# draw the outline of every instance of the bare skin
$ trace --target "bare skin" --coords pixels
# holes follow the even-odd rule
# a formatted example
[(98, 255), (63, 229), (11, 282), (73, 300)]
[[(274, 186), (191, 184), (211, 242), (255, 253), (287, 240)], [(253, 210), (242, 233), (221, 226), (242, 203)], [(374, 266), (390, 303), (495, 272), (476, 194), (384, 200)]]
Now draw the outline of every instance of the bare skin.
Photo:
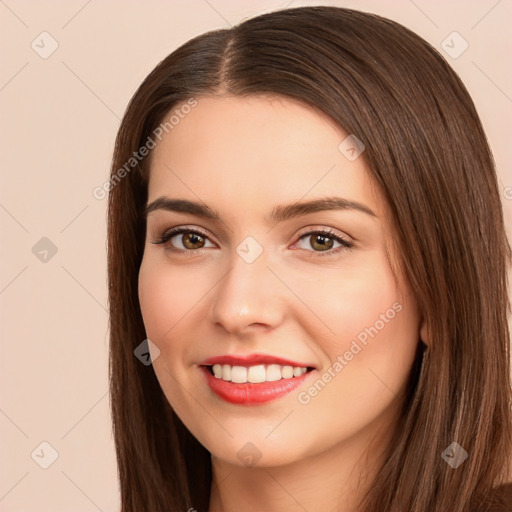
[[(286, 98), (257, 96), (249, 97), (198, 97), (198, 103), (153, 149), (148, 195), (148, 204), (162, 196), (205, 204), (220, 215), (221, 221), (157, 208), (148, 215), (146, 243), (139, 276), (139, 298), (147, 335), (161, 352), (152, 365), (167, 399), (189, 430), (211, 453), (214, 474), (209, 512), (356, 511), (358, 498), (370, 485), (392, 434), (420, 335), (426, 337), (417, 305), (404, 278), (398, 274), (398, 288), (387, 253), (395, 260), (387, 207), (361, 157), (351, 161), (337, 147), (348, 136), (329, 119), (306, 106)], [(244, 355), (257, 352), (284, 357), (316, 366), (300, 388), (271, 402), (251, 406), (228, 403), (211, 392), (198, 365), (206, 358), (225, 354)], [(373, 211), (374, 215), (352, 208), (316, 211), (273, 223), (267, 219), (275, 206), (334, 196), (356, 202)], [(250, 235), (264, 251), (249, 264), (236, 249)], [(202, 232), (197, 239), (181, 232), (162, 244), (151, 243), (171, 228), (181, 226)], [(252, 452), (252, 466), (238, 455), (243, 447)], [(324, 384), (318, 391), (310, 390), (319, 378)], [(330, 233), (319, 240), (318, 230)], [(353, 245), (349, 249), (337, 237)]]

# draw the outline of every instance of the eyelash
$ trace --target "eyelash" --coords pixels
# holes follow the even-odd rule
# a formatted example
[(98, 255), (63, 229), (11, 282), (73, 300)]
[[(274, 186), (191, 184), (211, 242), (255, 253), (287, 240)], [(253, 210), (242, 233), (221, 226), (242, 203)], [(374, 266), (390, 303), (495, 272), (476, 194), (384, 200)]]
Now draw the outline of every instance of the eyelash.
[[(319, 256), (327, 256), (339, 253), (345, 250), (352, 250), (355, 244), (337, 235), (331, 230), (314, 230), (303, 233), (298, 237), (297, 242), (312, 235), (322, 235), (331, 238), (341, 244), (341, 246), (334, 249), (330, 249), (326, 251), (316, 251), (312, 250), (306, 252), (311, 252), (315, 253)], [(209, 239), (209, 236), (205, 233), (197, 229), (193, 229), (185, 227), (177, 227), (164, 232), (151, 242), (156, 245), (165, 244), (176, 235), (185, 233), (190, 234), (196, 234), (204, 238)], [(169, 245), (168, 249), (172, 252), (179, 253), (189, 256), (192, 256), (200, 252), (205, 249), (177, 249)]]

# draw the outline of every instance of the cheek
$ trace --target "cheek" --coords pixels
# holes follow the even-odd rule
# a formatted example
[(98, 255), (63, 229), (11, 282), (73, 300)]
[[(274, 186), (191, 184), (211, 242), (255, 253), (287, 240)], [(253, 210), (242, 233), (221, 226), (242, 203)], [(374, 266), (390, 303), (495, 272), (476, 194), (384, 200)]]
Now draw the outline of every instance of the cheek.
[(153, 368), (162, 389), (168, 401), (183, 420), (192, 409), (182, 388), (177, 382), (184, 382), (188, 368), (182, 364), (192, 360), (191, 353), (192, 347), (189, 341), (191, 326), (187, 314), (191, 314), (191, 308), (197, 308), (208, 289), (206, 286), (204, 290), (192, 285), (195, 281), (190, 279), (190, 274), (177, 267), (172, 267), (154, 256), (144, 257), (139, 271), (138, 290), (140, 307), (147, 337), (157, 346), (160, 352), (159, 357), (153, 360)]
[[(172, 267), (150, 257), (144, 257), (139, 272), (139, 283), (138, 287), (140, 308), (148, 338), (155, 342), (162, 352), (180, 349), (179, 340), (185, 338), (179, 335), (179, 330), (185, 327), (186, 322), (183, 321), (190, 309), (198, 306), (208, 289), (205, 285), (199, 286), (200, 280), (191, 281), (189, 273), (184, 272), (178, 267)], [(173, 339), (172, 345), (168, 342)]]
[(308, 388), (304, 389), (299, 401), (316, 424), (331, 426), (324, 433), (325, 438), (322, 442), (327, 446), (338, 441), (340, 436), (349, 437), (375, 421), (381, 422), (391, 421), (397, 404), (397, 399), (404, 390), (414, 358), (418, 341), (418, 318), (415, 303), (410, 296), (403, 297), (397, 290), (393, 275), (382, 268), (356, 278), (337, 281), (336, 289), (325, 290), (328, 296), (337, 298), (336, 305), (326, 302), (323, 312), (335, 334), (314, 337), (313, 323), (308, 327), (310, 335), (326, 357), (327, 362), (321, 369), (319, 379)]
[[(139, 273), (139, 301), (142, 315), (148, 336), (152, 333), (157, 338), (173, 333), (175, 328), (191, 308), (197, 305), (209, 290), (203, 279), (192, 279), (191, 273), (178, 266), (169, 265), (159, 257), (153, 256), (143, 257)], [(195, 273), (196, 278), (199, 273)]]
[[(333, 385), (329, 385), (330, 391), (324, 394), (324, 400), (345, 401), (352, 407), (373, 403), (379, 409), (378, 401), (383, 399), (385, 403), (400, 391), (406, 380), (414, 358), (419, 336), (419, 320), (414, 299), (411, 295), (403, 295), (398, 288), (384, 252), (376, 251), (368, 254), (364, 261), (358, 259), (358, 265), (343, 267), (335, 278), (331, 272), (325, 279), (305, 285), (300, 293), (308, 299), (308, 305), (315, 315), (308, 315), (309, 320), (303, 320), (303, 327), (323, 354), (325, 364), (322, 369), (325, 373), (337, 360), (344, 367), (330, 370), (337, 376)], [(338, 386), (345, 390), (344, 394)]]
[[(364, 258), (359, 255), (339, 268), (336, 272), (328, 272), (324, 276), (316, 275), (310, 280), (302, 282), (301, 288), (297, 288), (297, 294), (304, 298), (312, 312), (310, 324), (311, 338), (316, 340), (320, 334), (326, 340), (325, 351), (334, 358), (341, 351), (346, 350), (345, 342), (358, 337), (364, 341), (366, 330), (378, 322), (378, 327), (382, 324), (381, 315), (394, 318), (397, 306), (393, 307), (397, 302), (401, 304), (401, 300), (395, 284), (395, 280), (384, 254), (378, 250), (364, 254)], [(300, 283), (300, 279), (294, 281)]]

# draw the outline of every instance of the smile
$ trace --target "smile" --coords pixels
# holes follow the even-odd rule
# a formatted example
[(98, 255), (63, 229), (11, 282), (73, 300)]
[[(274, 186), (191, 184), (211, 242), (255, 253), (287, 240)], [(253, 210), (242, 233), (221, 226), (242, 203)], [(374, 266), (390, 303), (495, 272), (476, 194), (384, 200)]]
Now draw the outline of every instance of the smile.
[(289, 379), (294, 377), (298, 377), (307, 372), (307, 367), (298, 367), (286, 366), (275, 364), (264, 365), (262, 364), (248, 367), (224, 364), (215, 364), (210, 367), (213, 375), (217, 378), (238, 383), (244, 383), (248, 382), (253, 383), (271, 382), (283, 379)]
[(206, 383), (215, 394), (222, 399), (231, 403), (245, 405), (261, 404), (281, 397), (291, 392), (301, 385), (315, 369), (311, 367), (301, 367), (283, 366), (275, 364), (251, 366), (247, 367), (215, 364), (200, 367), (206, 379)]

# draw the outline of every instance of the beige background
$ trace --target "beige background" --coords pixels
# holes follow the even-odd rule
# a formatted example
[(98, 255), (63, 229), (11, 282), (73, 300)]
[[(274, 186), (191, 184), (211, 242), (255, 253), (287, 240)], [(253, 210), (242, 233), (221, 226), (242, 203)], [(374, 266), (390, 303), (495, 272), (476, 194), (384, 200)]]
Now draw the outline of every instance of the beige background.
[[(470, 44), (467, 50), (455, 59), (444, 53), (464, 81), (476, 103), (496, 159), (509, 232), (512, 225), (512, 186), (510, 136), (512, 105), (512, 87), (510, 71), (512, 2), (508, 0), (437, 1), (417, 0), (376, 0), (316, 2), (207, 0), (157, 2), (80, 0), (56, 2), (0, 0), (0, 41), (3, 62), (0, 70), (1, 152), (0, 224), (2, 229), (0, 283), (1, 338), (0, 371), (0, 512), (119, 511), (119, 495), (110, 419), (107, 373), (106, 201), (93, 198), (92, 190), (107, 179), (115, 135), (128, 100), (147, 73), (164, 57), (189, 38), (214, 28), (223, 28), (260, 13), (284, 7), (315, 4), (346, 6), (381, 14), (406, 25), (444, 52), (440, 44), (455, 30)], [(462, 49), (463, 40), (451, 38), (452, 52)], [(59, 455), (47, 469), (40, 467), (51, 462), (52, 449)], [(39, 241), (45, 236), (58, 251), (53, 255), (48, 240)], [(53, 44), (59, 47), (48, 56)]]

